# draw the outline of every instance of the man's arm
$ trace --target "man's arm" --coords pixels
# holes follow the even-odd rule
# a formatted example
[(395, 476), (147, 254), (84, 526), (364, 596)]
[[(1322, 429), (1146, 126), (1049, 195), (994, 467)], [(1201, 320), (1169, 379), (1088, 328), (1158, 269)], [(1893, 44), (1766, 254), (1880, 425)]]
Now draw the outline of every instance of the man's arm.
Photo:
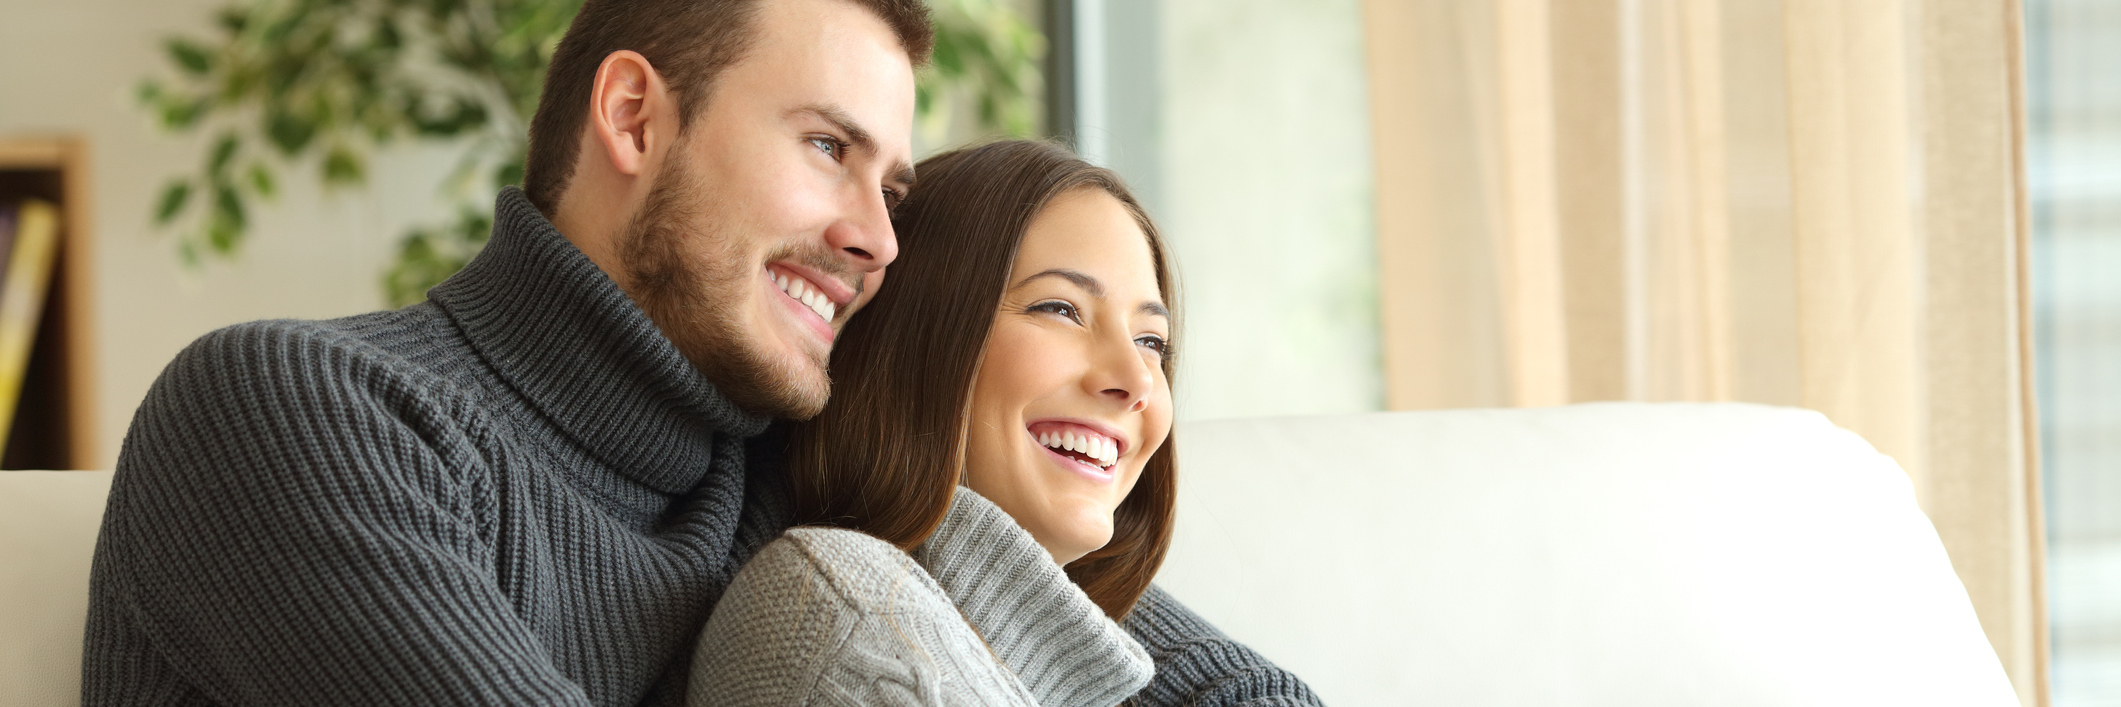
[(85, 705), (191, 702), (199, 698), (221, 705), (341, 704), (352, 705), (588, 705), (583, 689), (563, 676), (494, 577), (506, 562), (469, 511), (493, 490), (464, 470), (484, 468), (476, 443), (460, 431), (445, 393), (410, 380), (381, 356), (316, 325), (283, 322), (244, 325), (209, 335), (180, 355), (157, 382), (135, 419), (121, 457), (95, 558), (83, 691)]
[(1322, 705), (1316, 695), (1297, 677), (1225, 635), (1186, 608), (1159, 587), (1151, 585), (1122, 624), (1151, 655), (1156, 663), (1156, 674), (1151, 684), (1133, 697), (1130, 703), (1141, 707), (1173, 706), (1206, 707), (1267, 707)]

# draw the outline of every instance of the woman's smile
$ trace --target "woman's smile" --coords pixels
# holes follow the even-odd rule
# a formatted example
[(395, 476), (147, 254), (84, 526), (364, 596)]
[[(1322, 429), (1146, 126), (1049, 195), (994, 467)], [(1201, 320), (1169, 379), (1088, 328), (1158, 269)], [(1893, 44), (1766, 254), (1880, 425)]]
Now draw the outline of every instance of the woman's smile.
[(1033, 422), (1026, 426), (1030, 439), (1062, 468), (1100, 483), (1109, 483), (1116, 478), (1113, 468), (1129, 447), (1124, 435), (1112, 426), (1083, 420), (1047, 419)]

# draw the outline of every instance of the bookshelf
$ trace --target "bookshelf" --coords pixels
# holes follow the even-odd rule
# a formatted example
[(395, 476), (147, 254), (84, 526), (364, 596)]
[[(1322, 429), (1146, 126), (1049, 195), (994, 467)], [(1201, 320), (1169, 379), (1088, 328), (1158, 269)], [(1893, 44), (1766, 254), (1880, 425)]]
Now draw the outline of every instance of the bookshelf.
[(56, 257), (23, 384), (0, 465), (0, 469), (77, 469), (102, 467), (96, 436), (91, 226), (87, 145), (81, 139), (69, 136), (0, 137), (0, 204), (39, 198), (59, 206), (60, 232)]

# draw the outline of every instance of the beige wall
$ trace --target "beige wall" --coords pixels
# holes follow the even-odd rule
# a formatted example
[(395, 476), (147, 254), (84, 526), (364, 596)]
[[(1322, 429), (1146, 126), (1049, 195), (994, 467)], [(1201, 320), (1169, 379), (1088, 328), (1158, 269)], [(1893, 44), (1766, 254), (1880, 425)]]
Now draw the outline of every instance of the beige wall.
[(0, 0), (0, 127), (0, 136), (64, 133), (84, 136), (91, 150), (96, 276), (95, 332), (99, 348), (91, 364), (99, 371), (97, 467), (112, 464), (131, 416), (162, 367), (188, 342), (214, 329), (237, 322), (272, 317), (332, 317), (380, 308), (377, 278), (404, 224), (441, 217), (447, 209), (432, 198), (434, 183), (447, 170), (446, 154), (413, 152), (380, 158), (373, 171), (376, 186), (366, 193), (329, 196), (320, 193), (311, 167), (284, 177), (281, 201), (254, 214), (255, 239), (236, 261), (189, 271), (177, 262), (169, 234), (153, 229), (148, 218), (151, 202), (165, 179), (198, 165), (204, 140), (166, 136), (134, 104), (131, 93), (141, 79), (165, 70), (159, 41), (173, 31), (207, 37), (209, 13), (224, 0)]

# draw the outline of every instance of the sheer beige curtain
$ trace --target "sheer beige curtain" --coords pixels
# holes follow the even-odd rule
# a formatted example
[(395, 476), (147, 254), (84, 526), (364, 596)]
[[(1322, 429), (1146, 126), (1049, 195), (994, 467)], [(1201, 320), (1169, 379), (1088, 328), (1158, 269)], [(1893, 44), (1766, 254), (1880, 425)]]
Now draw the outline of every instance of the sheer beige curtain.
[(1549, 404), (1602, 400), (1737, 400), (1813, 408), (1864, 436), (1908, 470), (2025, 705), (2046, 704), (2038, 515), (2028, 379), (2018, 2), (1997, 0), (1365, 0), (1377, 168), (1377, 211), (1389, 402), (1394, 409)]

